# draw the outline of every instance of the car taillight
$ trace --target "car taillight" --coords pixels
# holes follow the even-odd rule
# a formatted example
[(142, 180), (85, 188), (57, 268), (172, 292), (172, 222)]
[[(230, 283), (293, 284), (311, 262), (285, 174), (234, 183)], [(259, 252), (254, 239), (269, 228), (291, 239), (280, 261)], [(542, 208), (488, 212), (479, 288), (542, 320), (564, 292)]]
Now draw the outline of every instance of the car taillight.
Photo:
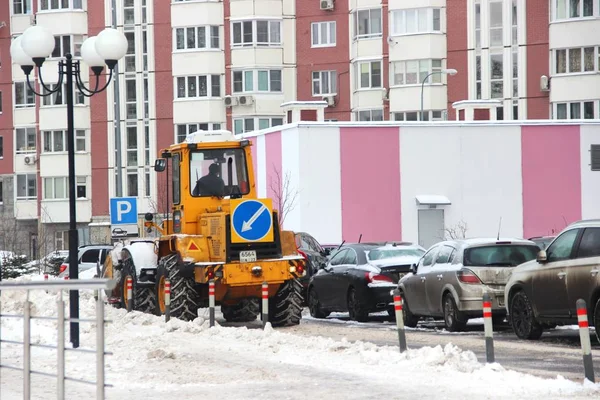
[(378, 274), (371, 272), (367, 272), (369, 273), (365, 273), (365, 277), (368, 282), (368, 283), (387, 282), (393, 283), (392, 279), (390, 277), (383, 275)]
[(456, 272), (458, 280), (463, 283), (470, 284), (480, 284), (482, 283), (478, 277), (470, 270), (466, 269), (462, 269)]
[(297, 273), (301, 275), (304, 273), (304, 265), (302, 264), (298, 264), (296, 268)]
[(62, 264), (59, 269), (59, 273), (65, 272), (64, 271), (67, 269), (67, 265), (66, 264)]

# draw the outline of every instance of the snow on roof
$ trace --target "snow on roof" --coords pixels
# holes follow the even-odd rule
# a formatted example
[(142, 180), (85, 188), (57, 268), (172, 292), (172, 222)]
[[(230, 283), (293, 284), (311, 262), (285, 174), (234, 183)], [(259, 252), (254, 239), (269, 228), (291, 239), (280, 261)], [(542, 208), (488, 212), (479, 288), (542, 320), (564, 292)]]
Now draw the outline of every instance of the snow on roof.
[(416, 197), (416, 201), (418, 205), (451, 205), (451, 203), (447, 196), (441, 195), (417, 195)]
[(239, 141), (239, 139), (235, 137), (231, 131), (225, 130), (219, 130), (207, 131), (201, 130), (188, 134), (183, 142), (188, 143), (193, 143), (214, 142)]

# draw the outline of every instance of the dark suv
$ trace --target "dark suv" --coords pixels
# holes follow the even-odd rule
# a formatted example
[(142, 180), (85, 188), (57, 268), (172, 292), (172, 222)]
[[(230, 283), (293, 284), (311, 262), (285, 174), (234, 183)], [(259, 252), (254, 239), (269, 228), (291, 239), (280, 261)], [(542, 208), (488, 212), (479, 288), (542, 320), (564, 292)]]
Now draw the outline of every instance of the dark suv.
[(300, 281), (303, 286), (303, 296), (305, 300), (305, 306), (306, 304), (306, 290), (310, 279), (319, 269), (321, 265), (326, 265), (328, 260), (327, 257), (330, 253), (330, 249), (324, 249), (314, 237), (307, 233), (303, 232), (295, 232), (295, 239), (298, 251), (307, 260), (306, 273), (303, 277), (300, 278)]
[(565, 228), (546, 248), (538, 253), (537, 259), (522, 264), (513, 269), (512, 275), (505, 287), (506, 306), (512, 327), (518, 337), (524, 339), (539, 339), (545, 326), (551, 326), (577, 323), (576, 301), (583, 298), (587, 304), (589, 325), (595, 327), (596, 335), (600, 342), (600, 220), (586, 220), (574, 223)]

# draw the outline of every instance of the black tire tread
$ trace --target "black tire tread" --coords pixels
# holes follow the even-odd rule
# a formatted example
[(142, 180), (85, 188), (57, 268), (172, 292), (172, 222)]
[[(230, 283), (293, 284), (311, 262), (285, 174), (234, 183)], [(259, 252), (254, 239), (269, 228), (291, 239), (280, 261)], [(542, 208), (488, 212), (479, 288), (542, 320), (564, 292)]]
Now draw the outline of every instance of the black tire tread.
[(158, 267), (162, 267), (166, 269), (168, 278), (170, 280), (171, 290), (170, 316), (176, 318), (186, 321), (192, 321), (197, 318), (200, 301), (200, 297), (196, 289), (194, 279), (182, 277), (177, 267), (178, 261), (178, 255), (175, 253), (164, 257), (159, 260)]
[(229, 305), (221, 304), (221, 311), (226, 321), (231, 322), (250, 322), (255, 320), (260, 313), (260, 307), (259, 300), (255, 298), (250, 298), (246, 299), (242, 299), (237, 303), (233, 305)]
[(356, 302), (356, 306), (354, 310), (350, 310), (350, 305), (348, 304), (348, 308), (349, 314), (351, 319), (355, 319), (358, 322), (367, 322), (369, 315), (369, 310), (361, 304), (360, 299), (357, 294), (356, 289), (352, 287), (348, 292), (348, 303), (352, 293), (355, 297)]
[[(127, 258), (122, 261), (123, 266), (122, 273), (122, 281), (128, 275), (132, 276), (133, 282), (132, 288), (133, 296), (133, 310), (145, 313), (154, 313), (154, 311), (156, 300), (156, 294), (153, 288), (139, 287), (137, 283), (137, 273), (132, 258)], [(128, 307), (125, 303), (124, 308)]]
[(465, 330), (467, 324), (467, 320), (461, 312), (459, 311), (455, 301), (452, 295), (448, 293), (444, 297), (444, 305), (449, 298), (452, 301), (455, 312), (454, 324), (452, 326), (448, 326), (445, 315), (446, 311), (445, 310), (445, 305), (443, 310), (444, 312), (444, 322), (447, 329), (451, 332), (459, 332)]
[(407, 302), (404, 294), (402, 293), (401, 292), (401, 296), (403, 303), (403, 321), (405, 326), (408, 327), (413, 328), (417, 327), (420, 317), (416, 316), (411, 312)]
[[(327, 317), (331, 313), (326, 311), (325, 311), (320, 307), (320, 303), (316, 294), (316, 290), (313, 286), (308, 290), (307, 301), (310, 314), (313, 318), (322, 319)], [(311, 302), (313, 299), (314, 295), (315, 308), (311, 307)]]
[(542, 325), (537, 322), (533, 314), (533, 310), (531, 306), (531, 302), (528, 297), (523, 290), (520, 290), (514, 294), (510, 300), (510, 311), (511, 319), (514, 314), (513, 309), (514, 305), (514, 301), (517, 296), (522, 296), (528, 307), (532, 315), (531, 328), (530, 326), (529, 332), (524, 335), (517, 333), (517, 329), (515, 327), (514, 321), (512, 321), (512, 327), (514, 332), (520, 339), (535, 340), (539, 339), (543, 333), (543, 329)]
[(303, 288), (300, 282), (294, 278), (283, 283), (280, 287), (276, 295), (269, 299), (269, 321), (273, 327), (281, 327), (295, 325), (299, 325), (301, 318), (303, 298), (302, 293)]

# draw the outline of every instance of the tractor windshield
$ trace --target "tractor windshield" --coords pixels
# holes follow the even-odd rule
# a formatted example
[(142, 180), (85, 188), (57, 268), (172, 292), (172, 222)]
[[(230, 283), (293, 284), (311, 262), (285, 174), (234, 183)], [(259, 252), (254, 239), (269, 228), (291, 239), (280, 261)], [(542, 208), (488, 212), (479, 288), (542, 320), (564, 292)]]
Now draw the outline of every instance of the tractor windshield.
[(217, 196), (222, 197), (230, 196), (235, 198), (249, 193), (249, 186), (245, 153), (243, 148), (230, 149), (209, 149), (192, 151), (190, 158), (190, 187), (192, 196), (197, 197)]

